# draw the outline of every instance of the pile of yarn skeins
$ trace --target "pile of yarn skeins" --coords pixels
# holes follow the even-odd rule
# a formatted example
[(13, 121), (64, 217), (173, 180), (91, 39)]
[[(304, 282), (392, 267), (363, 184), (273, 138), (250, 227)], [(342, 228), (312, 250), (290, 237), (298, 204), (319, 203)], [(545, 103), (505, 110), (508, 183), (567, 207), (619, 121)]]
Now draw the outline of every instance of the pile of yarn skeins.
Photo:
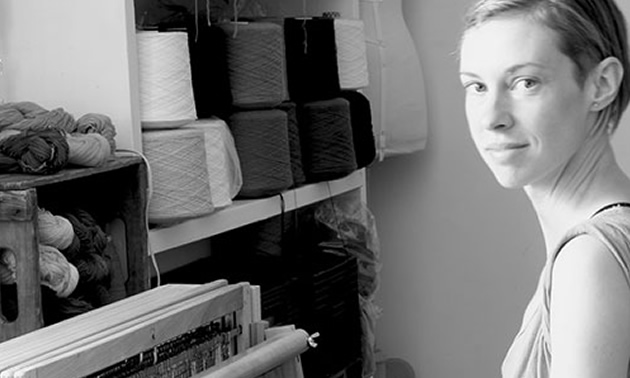
[(104, 114), (88, 113), (77, 119), (61, 108), (48, 110), (33, 102), (15, 102), (0, 104), (0, 173), (54, 174), (69, 165), (88, 167), (100, 166), (114, 154), (116, 130), (110, 118)]

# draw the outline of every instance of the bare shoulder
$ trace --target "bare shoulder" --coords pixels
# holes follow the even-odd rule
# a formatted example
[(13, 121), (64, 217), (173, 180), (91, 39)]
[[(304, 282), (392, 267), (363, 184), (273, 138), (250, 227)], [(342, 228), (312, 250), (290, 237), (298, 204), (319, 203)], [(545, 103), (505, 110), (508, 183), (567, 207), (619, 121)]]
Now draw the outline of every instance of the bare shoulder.
[(630, 354), (630, 289), (623, 271), (613, 255), (599, 240), (587, 235), (582, 235), (570, 241), (559, 254), (553, 266), (551, 292), (551, 321), (552, 377), (627, 377)]

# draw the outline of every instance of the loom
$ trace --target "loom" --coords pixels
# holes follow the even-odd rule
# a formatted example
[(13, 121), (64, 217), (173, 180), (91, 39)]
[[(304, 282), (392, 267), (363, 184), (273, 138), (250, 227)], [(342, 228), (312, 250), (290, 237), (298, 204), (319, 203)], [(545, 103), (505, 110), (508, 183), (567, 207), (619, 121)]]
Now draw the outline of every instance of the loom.
[(32, 332), (0, 344), (0, 377), (95, 378), (132, 377), (255, 378), (271, 372), (277, 377), (303, 377), (299, 355), (315, 344), (305, 331), (289, 326), (270, 328), (261, 320), (260, 287), (245, 283), (229, 284), (223, 279), (201, 285), (179, 284), (163, 285), (70, 319)]

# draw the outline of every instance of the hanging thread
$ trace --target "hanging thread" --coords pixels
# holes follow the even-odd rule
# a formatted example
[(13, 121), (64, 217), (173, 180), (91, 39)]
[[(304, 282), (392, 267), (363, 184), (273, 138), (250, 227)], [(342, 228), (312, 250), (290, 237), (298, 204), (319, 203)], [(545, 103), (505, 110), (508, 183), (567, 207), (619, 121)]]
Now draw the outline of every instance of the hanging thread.
[(192, 87), (191, 71), (187, 33), (176, 31), (163, 32), (155, 31), (137, 31), (138, 54), (141, 122), (143, 128), (164, 128), (181, 126), (192, 121), (197, 118)]
[[(252, 22), (248, 23), (225, 23), (221, 25), (227, 37), (226, 43), (228, 68), (233, 101), (233, 105), (242, 108), (262, 108), (273, 107), (288, 99), (286, 77), (283, 28), (277, 24), (269, 22)], [(238, 27), (238, 34), (234, 34)]]
[(292, 178), (286, 113), (277, 109), (243, 111), (234, 113), (230, 118), (228, 123), (234, 139), (241, 165), (243, 180), (243, 184), (238, 196), (245, 198), (254, 198), (265, 197), (277, 194), (289, 188), (293, 183)]
[(304, 170), (308, 182), (317, 182), (341, 178), (356, 170), (357, 166), (352, 136), (349, 103), (344, 99), (335, 97), (335, 99), (305, 103), (298, 108), (298, 121), (300, 132)]
[(339, 80), (341, 89), (357, 89), (366, 87), (369, 83), (365, 36), (364, 32), (363, 21), (359, 20), (341, 19), (335, 18), (334, 23), (337, 54), (337, 61), (339, 73)]
[(205, 145), (205, 138), (202, 131), (190, 129), (175, 129), (171, 130), (163, 130), (143, 131), (142, 136), (144, 153), (151, 167), (153, 192), (149, 206), (149, 219), (151, 223), (158, 224), (176, 223), (191, 218), (210, 214), (214, 209), (211, 199), (211, 193), (206, 162)]
[(234, 139), (226, 123), (219, 118), (198, 120), (183, 127), (203, 131), (205, 139), (205, 149), (208, 172), (212, 199), (211, 200), (215, 208), (224, 207), (230, 205), (242, 187), (242, 176), (238, 154), (236, 150)]

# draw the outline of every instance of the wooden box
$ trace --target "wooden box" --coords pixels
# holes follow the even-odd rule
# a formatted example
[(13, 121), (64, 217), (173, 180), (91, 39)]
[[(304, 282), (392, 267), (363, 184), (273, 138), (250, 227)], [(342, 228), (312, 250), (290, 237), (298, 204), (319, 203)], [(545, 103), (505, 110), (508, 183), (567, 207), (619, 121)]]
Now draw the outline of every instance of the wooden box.
[(48, 175), (0, 174), (0, 248), (12, 250), (16, 258), (17, 318), (9, 320), (4, 317), (0, 304), (0, 342), (7, 340), (42, 327), (43, 323), (42, 299), (40, 281), (38, 239), (38, 207), (67, 205), (88, 208), (103, 217), (121, 220), (124, 226), (124, 239), (126, 275), (125, 290), (127, 296), (149, 289), (146, 212), (148, 180), (146, 163), (140, 155), (118, 155), (102, 166), (91, 168), (69, 168), (55, 174)]

